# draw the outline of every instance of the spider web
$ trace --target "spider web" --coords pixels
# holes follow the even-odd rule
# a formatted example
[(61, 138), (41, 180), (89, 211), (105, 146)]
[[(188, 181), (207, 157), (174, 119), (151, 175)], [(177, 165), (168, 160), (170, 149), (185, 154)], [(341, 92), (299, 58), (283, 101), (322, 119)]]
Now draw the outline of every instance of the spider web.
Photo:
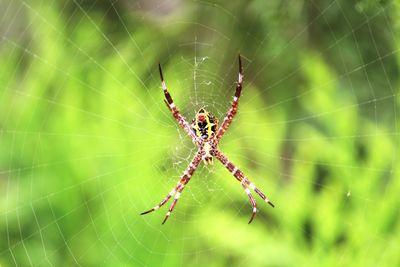
[[(399, 133), (398, 117), (399, 105), (399, 4), (389, 1), (276, 1), (239, 1), (231, 4), (203, 1), (94, 1), (73, 0), (69, 1), (0, 1), (0, 57), (0, 191), (0, 266), (233, 266), (353, 265), (396, 266), (400, 263), (399, 252)], [(157, 69), (157, 61), (162, 64), (166, 82), (175, 103), (189, 122), (202, 106), (222, 120), (232, 100), (238, 69), (237, 54), (242, 53), (245, 78), (238, 114), (220, 144), (220, 148), (277, 206), (271, 209), (254, 193), (259, 208), (255, 220), (248, 226), (252, 208), (243, 188), (218, 161), (212, 166), (199, 166), (166, 224), (160, 226), (169, 205), (144, 217), (138, 214), (156, 205), (174, 186), (196, 152), (191, 141), (177, 125), (164, 104)]]

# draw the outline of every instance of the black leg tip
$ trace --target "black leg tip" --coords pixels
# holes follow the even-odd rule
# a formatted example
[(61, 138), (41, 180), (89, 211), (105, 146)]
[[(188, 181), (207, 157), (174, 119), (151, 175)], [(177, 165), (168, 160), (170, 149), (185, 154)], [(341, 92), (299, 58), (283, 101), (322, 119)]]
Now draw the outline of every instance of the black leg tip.
[(153, 211), (155, 210), (153, 209), (140, 213), (140, 215), (144, 215)]
[(164, 81), (162, 70), (161, 65), (159, 62), (158, 64), (160, 76), (161, 81)]
[(252, 216), (248, 223), (249, 224), (251, 224), (252, 220), (253, 222), (254, 216)]

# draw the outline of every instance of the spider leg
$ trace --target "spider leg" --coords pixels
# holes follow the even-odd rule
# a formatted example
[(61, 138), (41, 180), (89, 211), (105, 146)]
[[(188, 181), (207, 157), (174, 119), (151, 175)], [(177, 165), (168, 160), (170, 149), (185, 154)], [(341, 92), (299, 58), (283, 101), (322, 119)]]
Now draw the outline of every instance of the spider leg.
[(240, 53), (239, 55), (239, 71), (235, 94), (232, 102), (231, 107), (228, 111), (221, 125), (216, 134), (216, 140), (219, 141), (225, 132), (228, 128), (237, 112), (239, 98), (240, 98), (243, 82), (243, 70)]
[[(250, 191), (248, 187), (245, 183), (241, 182), (241, 183), (245, 190), (252, 204), (253, 208), (252, 216), (251, 217), (248, 223), (249, 225), (252, 222), (256, 214), (257, 210), (257, 206), (255, 200)], [(244, 181), (244, 180), (245, 179), (241, 180)]]
[(188, 182), (189, 182), (190, 178), (190, 176), (187, 180), (183, 181), (183, 182), (180, 186), (176, 194), (172, 203), (169, 208), (163, 221), (162, 224), (166, 224), (165, 223), (169, 217), (173, 210), (179, 198), (181, 193)]
[(241, 170), (236, 167), (224, 154), (217, 150), (218, 151), (214, 151), (213, 155), (222, 163), (243, 186), (251, 201), (253, 206), (253, 213), (251, 218), (249, 222), (250, 224), (253, 219), (257, 210), (256, 208), (256, 204), (253, 197), (250, 192), (249, 187), (253, 190), (267, 203), (273, 207), (274, 207), (274, 205), (265, 195), (262, 191), (255, 187), (255, 185), (251, 183)]
[(143, 215), (154, 211), (157, 210), (165, 204), (176, 192), (178, 188), (181, 184), (181, 179), (177, 184), (174, 189), (173, 188), (169, 194), (157, 205), (151, 209), (141, 213), (140, 215)]
[(184, 173), (180, 181), (181, 182), (178, 188), (173, 201), (169, 208), (167, 213), (162, 223), (163, 224), (166, 222), (173, 210), (183, 190), (190, 180), (194, 172), (197, 168), (200, 163), (202, 158), (200, 152), (198, 152), (198, 153), (189, 165), (187, 169)]
[(172, 98), (167, 88), (166, 84), (164, 80), (162, 71), (161, 64), (159, 64), (159, 70), (162, 87), (165, 97), (164, 101), (175, 119), (178, 123), (186, 132), (192, 139), (194, 143), (197, 143), (197, 137), (193, 131), (189, 124), (185, 118), (179, 111), (174, 103)]
[(157, 210), (165, 204), (171, 197), (175, 195), (174, 201), (173, 202), (167, 213), (167, 215), (163, 222), (163, 225), (171, 213), (185, 186), (189, 181), (191, 177), (201, 161), (201, 154), (199, 153), (198, 152), (184, 172), (177, 184), (165, 198), (157, 205), (151, 209), (147, 211), (141, 213), (140, 215), (143, 215), (154, 211)]

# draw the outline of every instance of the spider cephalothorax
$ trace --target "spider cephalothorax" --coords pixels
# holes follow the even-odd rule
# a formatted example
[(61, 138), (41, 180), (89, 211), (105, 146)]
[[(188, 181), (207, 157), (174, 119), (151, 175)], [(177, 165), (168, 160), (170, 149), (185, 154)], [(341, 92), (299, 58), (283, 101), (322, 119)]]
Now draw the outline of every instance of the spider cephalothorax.
[(218, 144), (221, 138), (229, 126), (237, 112), (237, 108), (242, 88), (243, 78), (243, 71), (240, 54), (239, 56), (239, 71), (238, 80), (235, 93), (232, 104), (220, 127), (218, 129), (218, 119), (202, 108), (197, 112), (194, 120), (189, 124), (185, 118), (180, 113), (174, 103), (164, 81), (160, 64), (159, 69), (163, 89), (165, 97), (164, 101), (174, 117), (180, 125), (192, 139), (193, 143), (198, 147), (198, 151), (177, 184), (172, 190), (158, 205), (147, 211), (140, 214), (146, 214), (158, 209), (166, 203), (171, 197), (175, 195), (174, 199), (162, 223), (164, 224), (173, 210), (179, 198), (181, 193), (192, 176), (194, 172), (202, 160), (206, 164), (212, 164), (214, 156), (218, 159), (242, 185), (246, 192), (253, 206), (253, 212), (249, 223), (251, 223), (257, 211), (256, 203), (249, 189), (254, 190), (262, 199), (273, 207), (275, 207), (264, 194), (253, 184), (249, 180), (242, 171), (237, 168), (218, 148)]

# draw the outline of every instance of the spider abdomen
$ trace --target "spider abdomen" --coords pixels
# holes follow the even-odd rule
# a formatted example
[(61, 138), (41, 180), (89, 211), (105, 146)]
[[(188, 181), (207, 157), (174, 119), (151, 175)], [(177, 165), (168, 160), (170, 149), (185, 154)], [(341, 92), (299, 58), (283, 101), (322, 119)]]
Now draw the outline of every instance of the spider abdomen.
[(193, 128), (197, 136), (206, 141), (206, 140), (210, 140), (211, 137), (215, 134), (218, 120), (204, 109), (202, 107), (197, 113), (194, 121), (193, 122)]

